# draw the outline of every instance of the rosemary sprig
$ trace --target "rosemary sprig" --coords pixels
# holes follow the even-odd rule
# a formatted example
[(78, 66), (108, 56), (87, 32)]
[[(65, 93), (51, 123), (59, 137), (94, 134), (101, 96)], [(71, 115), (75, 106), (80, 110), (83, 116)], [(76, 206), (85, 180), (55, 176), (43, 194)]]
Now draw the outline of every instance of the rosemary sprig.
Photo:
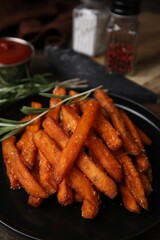
[(57, 85), (59, 85), (67, 87), (74, 89), (79, 88), (84, 88), (88, 87), (87, 81), (85, 80), (79, 80), (79, 78), (72, 79), (65, 81), (61, 82), (58, 80), (54, 81), (50, 79), (51, 75), (52, 74), (46, 73), (44, 74), (36, 74), (33, 76), (28, 76), (28, 77), (21, 80), (19, 84), (6, 84), (4, 85), (0, 84), (0, 105), (1, 109), (7, 105), (12, 104), (17, 101), (25, 98), (32, 95), (37, 94), (40, 92), (47, 92), (51, 90)]
[[(25, 114), (38, 114), (33, 119), (26, 121), (22, 122), (22, 121), (11, 120), (2, 118), (0, 118), (0, 142), (7, 138), (16, 134), (27, 126), (29, 125), (36, 120), (41, 117), (48, 113), (50, 110), (62, 104), (70, 104), (74, 102), (75, 103), (79, 101), (83, 100), (86, 98), (93, 92), (98, 88), (102, 87), (103, 86), (99, 86), (95, 88), (93, 88), (91, 89), (75, 95), (73, 96), (66, 96), (66, 98), (62, 97), (64, 96), (60, 96), (58, 97), (62, 99), (61, 101), (50, 108), (43, 108), (37, 109), (39, 108), (34, 108), (26, 106), (24, 106), (21, 108), (21, 112)], [(47, 93), (43, 94), (40, 94), (46, 97), (53, 97), (56, 95), (52, 94)]]

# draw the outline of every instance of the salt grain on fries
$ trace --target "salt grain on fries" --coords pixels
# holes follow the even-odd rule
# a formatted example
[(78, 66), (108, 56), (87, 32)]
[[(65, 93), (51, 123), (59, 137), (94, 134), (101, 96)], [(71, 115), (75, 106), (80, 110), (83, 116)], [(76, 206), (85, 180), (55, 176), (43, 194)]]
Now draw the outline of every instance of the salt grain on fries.
[[(125, 112), (116, 106), (110, 96), (101, 89), (96, 89), (93, 94), (95, 98), (71, 102), (70, 107), (62, 104), (52, 109), (44, 116), (33, 122), (22, 131), (14, 136), (9, 137), (2, 142), (2, 151), (6, 168), (6, 172), (12, 189), (23, 188), (28, 194), (28, 204), (35, 207), (40, 206), (46, 198), (56, 194), (59, 203), (63, 206), (77, 202), (81, 203), (81, 215), (85, 218), (95, 218), (100, 210), (101, 200), (101, 194), (112, 199), (120, 195), (125, 208), (134, 213), (139, 214), (142, 208), (148, 210), (148, 202), (147, 197), (152, 193), (152, 171), (150, 162), (145, 149), (146, 145), (150, 146), (152, 143), (151, 139), (140, 129), (136, 126)], [(52, 92), (58, 96), (65, 96), (68, 90), (63, 87), (58, 85)], [(51, 107), (60, 102), (61, 98), (50, 98), (49, 106)], [(32, 102), (32, 107), (41, 108), (41, 103)], [(35, 115), (30, 114), (21, 120), (32, 119)], [(77, 94), (75, 91), (71, 90), (67, 93), (72, 96)]]

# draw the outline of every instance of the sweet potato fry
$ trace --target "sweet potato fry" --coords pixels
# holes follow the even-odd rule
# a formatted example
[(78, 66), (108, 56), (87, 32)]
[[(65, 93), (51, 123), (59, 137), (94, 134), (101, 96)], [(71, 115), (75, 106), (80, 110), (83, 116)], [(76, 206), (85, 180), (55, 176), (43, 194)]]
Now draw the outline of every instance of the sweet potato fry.
[(34, 141), (37, 148), (45, 157), (51, 165), (54, 168), (56, 164), (59, 160), (60, 158), (61, 152), (56, 142), (47, 135), (43, 130), (39, 130), (35, 135), (34, 137)]
[(120, 113), (124, 121), (125, 125), (129, 132), (132, 136), (137, 144), (140, 150), (140, 151), (139, 155), (135, 157), (136, 160), (139, 167), (141, 171), (145, 171), (150, 167), (150, 163), (148, 157), (146, 153), (143, 145), (141, 141), (141, 139), (139, 133), (136, 128), (132, 121), (131, 120), (126, 113), (122, 110), (120, 110)]
[(104, 168), (101, 163), (95, 156), (92, 151), (88, 150), (88, 154), (92, 159), (92, 160), (96, 165), (97, 167), (104, 171)]
[(16, 139), (14, 136), (3, 141), (2, 146), (2, 150), (5, 154), (5, 156), (11, 163), (11, 165), (19, 181), (25, 190), (28, 194), (34, 197), (43, 198), (47, 198), (48, 196), (48, 195), (40, 185), (33, 177), (23, 163), (21, 158), (15, 145), (14, 146)]
[(75, 103), (76, 104), (70, 104), (70, 105), (77, 114), (80, 115), (81, 113), (81, 111), (79, 105)]
[(54, 170), (54, 177), (57, 183), (60, 183), (65, 177), (69, 171), (81, 150), (84, 144), (88, 134), (93, 124), (96, 115), (98, 110), (98, 106), (96, 102), (92, 100), (90, 100), (87, 105), (86, 110), (83, 114), (73, 134), (70, 138), (65, 147), (62, 151), (62, 154), (60, 159)]
[[(27, 125), (27, 129), (33, 133), (35, 133), (40, 129), (42, 118), (39, 118), (37, 119), (32, 123), (28, 126)], [(38, 102), (32, 102), (31, 105), (32, 108), (42, 108), (42, 104)], [(35, 114), (32, 116), (34, 117), (37, 115)]]
[(141, 129), (136, 126), (138, 132), (140, 136), (141, 140), (143, 144), (144, 145), (148, 145), (148, 146), (152, 145), (152, 141), (146, 133)]
[(41, 185), (49, 195), (51, 195), (55, 193), (56, 191), (57, 190), (53, 180), (53, 175), (52, 177), (53, 171), (52, 166), (51, 166), (43, 154), (39, 151), (38, 153), (39, 159), (39, 181)]
[(94, 219), (97, 215), (99, 211), (100, 205), (100, 199), (99, 197), (101, 196), (97, 195), (97, 202), (96, 206), (92, 204), (86, 199), (84, 199), (84, 202), (83, 199), (79, 194), (75, 192), (74, 197), (74, 198), (76, 202), (81, 202), (79, 203), (83, 202), (82, 204), (81, 210), (81, 214), (83, 218), (88, 219)]
[(87, 200), (85, 199), (83, 202), (81, 209), (82, 214), (81, 212), (81, 214), (83, 218), (88, 219), (94, 219), (97, 215), (99, 211), (99, 204), (96, 204), (96, 206), (92, 204)]
[(147, 169), (146, 174), (151, 184), (153, 181), (153, 175), (151, 165), (149, 169)]
[(144, 148), (140, 138), (139, 133), (136, 128), (132, 121), (129, 117), (125, 112), (124, 110), (120, 109), (119, 111), (121, 115), (125, 125), (127, 129), (133, 137), (135, 141), (138, 145), (139, 146), (141, 151), (143, 151)]
[(102, 138), (107, 145), (109, 149), (113, 150), (113, 151), (117, 150), (122, 146), (122, 142), (117, 133), (117, 132), (113, 127), (110, 122), (106, 120), (102, 113), (99, 110), (99, 113), (98, 113), (94, 123), (94, 128)]
[[(83, 152), (78, 156), (78, 157), (75, 163), (77, 166), (89, 179), (97, 188), (98, 189), (106, 195), (112, 198), (114, 198), (115, 197), (117, 193), (117, 189), (116, 185), (110, 177), (108, 177), (104, 171), (96, 166), (96, 165), (88, 155)], [(62, 129), (55, 121), (50, 118), (46, 118), (43, 123), (43, 126), (45, 131), (50, 137), (56, 141), (61, 148), (62, 149), (65, 147), (69, 139), (64, 133)]]
[[(90, 99), (86, 99), (79, 101), (79, 98), (74, 99), (78, 101), (74, 104), (72, 104), (70, 105), (79, 116), (82, 112), (82, 107), (86, 105), (89, 100)], [(78, 92), (74, 90), (70, 90), (69, 93), (70, 96), (74, 96), (78, 94)]]
[(139, 176), (140, 178), (145, 191), (145, 195), (148, 196), (152, 193), (153, 190), (151, 184), (149, 177), (148, 178), (147, 173), (143, 172), (141, 172), (138, 166), (136, 166), (137, 172), (138, 170)]
[(145, 150), (142, 152), (137, 156), (135, 156), (136, 161), (139, 167), (140, 171), (145, 172), (150, 168), (150, 163), (147, 155), (145, 151)]
[(113, 199), (117, 194), (117, 188), (116, 184), (106, 173), (96, 166), (96, 165), (86, 154), (82, 153), (77, 160), (77, 162), (76, 163), (79, 168), (90, 180), (97, 188), (99, 190), (105, 194), (107, 196)]
[(35, 178), (38, 183), (39, 181), (39, 176), (40, 178), (39, 169), (39, 165), (40, 161), (39, 156), (37, 153), (36, 157), (33, 167), (30, 171), (30, 172), (34, 178)]
[(107, 172), (116, 182), (121, 182), (123, 178), (123, 172), (121, 167), (114, 155), (113, 155), (101, 140), (92, 132), (91, 131), (86, 141), (86, 146), (95, 156), (96, 157)]
[(67, 183), (74, 191), (78, 192), (81, 197), (82, 195), (83, 200), (85, 199), (87, 200), (93, 205), (97, 208), (97, 194), (95, 190), (93, 188), (90, 182), (86, 177), (78, 168), (74, 167), (72, 167), (72, 168), (66, 179)]
[(21, 135), (20, 139), (16, 142), (16, 146), (18, 149), (20, 153), (22, 149), (22, 148), (25, 144), (26, 141), (27, 143), (28, 133), (26, 131)]
[[(57, 106), (57, 107), (52, 109), (48, 112), (47, 116), (49, 116), (57, 121), (59, 121), (60, 115), (61, 105)], [(66, 89), (64, 87), (60, 86), (56, 86), (55, 89), (53, 89), (52, 93), (56, 95), (65, 96), (66, 94)], [(60, 98), (51, 98), (50, 101), (50, 107), (52, 107), (62, 101), (61, 100)]]
[(10, 183), (10, 188), (14, 190), (14, 189), (18, 189), (22, 186), (21, 185), (15, 173), (13, 168), (12, 167), (10, 160), (8, 157), (8, 153), (7, 155), (8, 150), (8, 148), (7, 150), (4, 146), (2, 150), (3, 151), (3, 155), (6, 168), (6, 173), (9, 179)]
[(112, 99), (101, 89), (97, 89), (94, 93), (94, 96), (102, 107), (105, 109), (110, 116), (112, 123), (116, 130), (118, 131), (123, 142), (123, 145), (126, 151), (130, 154), (134, 155), (138, 155), (140, 152), (140, 150), (136, 143), (135, 143), (133, 139), (128, 132), (125, 127), (125, 125), (122, 118), (121, 117), (118, 109), (114, 104)]
[(148, 203), (142, 183), (138, 173), (135, 167), (132, 162), (131, 158), (126, 154), (122, 151), (124, 150), (120, 150), (116, 152), (116, 155), (120, 162), (123, 168), (125, 176), (125, 180), (131, 192), (135, 199), (142, 208), (147, 209), (148, 209)]
[[(65, 87), (61, 86), (57, 86), (53, 89), (52, 93), (56, 95), (63, 96), (67, 95), (66, 94), (66, 90)], [(50, 99), (50, 107), (54, 106), (56, 104), (61, 100), (60, 98), (54, 98), (54, 97)], [(56, 99), (58, 99), (58, 102), (57, 101)]]
[[(79, 193), (83, 198), (84, 199), (88, 199), (88, 201), (93, 202), (94, 202), (95, 194), (95, 192), (89, 181), (84, 175), (84, 174), (75, 167), (72, 167), (66, 179), (67, 184), (75, 191)], [(34, 138), (36, 146), (37, 146), (38, 150), (42, 152), (43, 154), (47, 159), (50, 164), (54, 167), (59, 160), (61, 155), (61, 151), (56, 142), (47, 135), (44, 131), (40, 130), (40, 131), (36, 133)]]
[(63, 180), (59, 185), (57, 195), (58, 202), (63, 206), (65, 206), (71, 204), (73, 201), (73, 193), (72, 189), (68, 186), (65, 179), (63, 179)]
[[(38, 119), (33, 122), (33, 123), (28, 126), (27, 126), (26, 130), (23, 134), (19, 141), (18, 141), (16, 145), (18, 149), (21, 153), (21, 156), (24, 163), (29, 169), (33, 169), (31, 168), (33, 167), (37, 152), (37, 150), (34, 143), (33, 139), (33, 135), (40, 129), (41, 123), (41, 118)], [(38, 102), (32, 102), (31, 105), (34, 108), (40, 108), (43, 106)], [(34, 116), (36, 115), (31, 115)]]
[(27, 129), (25, 133), (24, 132), (26, 139), (24, 140), (26, 140), (23, 144), (21, 151), (21, 157), (25, 165), (30, 169), (32, 169), (33, 166), (36, 158), (37, 152), (37, 150), (34, 143), (33, 137), (33, 133)]
[(122, 199), (124, 207), (131, 212), (138, 214), (141, 212), (141, 209), (139, 205), (134, 198), (130, 192), (126, 184), (124, 183), (120, 183), (120, 186), (119, 184)]
[[(28, 121), (34, 118), (35, 115), (31, 114), (24, 116), (21, 120), (22, 122), (27, 121)], [(37, 102), (33, 101), (32, 103), (31, 101), (31, 107), (34, 108), (41, 108), (42, 106), (43, 105), (39, 102)]]
[[(27, 127), (26, 129), (31, 133), (34, 135), (40, 128), (41, 124), (41, 118), (39, 118), (28, 126)], [(17, 141), (16, 145), (19, 151), (22, 151), (23, 146), (27, 144), (28, 140), (28, 133), (26, 130), (22, 135), (20, 139)], [(42, 104), (38, 102), (32, 102), (31, 105), (32, 108), (41, 108), (42, 106)], [(31, 114), (26, 116), (21, 120), (24, 121), (30, 120), (36, 116), (37, 115), (31, 115)]]
[(28, 121), (34, 118), (34, 115), (30, 114), (25, 116), (20, 120), (23, 122)]
[[(91, 151), (92, 151), (95, 156), (100, 162), (104, 168), (109, 174), (111, 176), (112, 176), (115, 181), (119, 182), (122, 180), (123, 174), (122, 170), (120, 165), (116, 159), (113, 155), (105, 145), (102, 141), (101, 139), (100, 139), (91, 131), (88, 136), (85, 142), (85, 146)], [(80, 118), (73, 110), (73, 109), (68, 106), (65, 106), (62, 110), (62, 119), (63, 123), (67, 126), (69, 130), (74, 131), (80, 119)]]
[(44, 199), (43, 198), (39, 198), (31, 196), (29, 196), (28, 199), (28, 203), (29, 205), (34, 207), (38, 207), (43, 203)]
[(48, 134), (49, 137), (50, 135), (50, 138), (54, 140), (58, 144), (61, 149), (63, 149), (66, 145), (69, 139), (69, 138), (64, 132), (62, 128), (59, 123), (58, 123), (53, 119), (52, 119), (49, 117), (47, 117), (43, 122), (42, 127), (43, 125), (44, 131), (44, 132)]
[[(20, 120), (22, 122), (29, 121), (33, 119), (34, 117), (34, 115), (32, 114), (28, 114), (30, 115), (27, 115)], [(18, 136), (22, 136), (22, 135), (25, 131), (25, 129), (21, 129), (17, 134)], [(17, 143), (18, 143), (18, 142), (17, 141)], [(22, 143), (23, 145), (23, 142)], [(21, 148), (21, 145), (20, 146)]]
[(77, 192), (73, 192), (74, 197), (74, 201), (77, 202), (82, 203), (83, 201), (83, 197)]

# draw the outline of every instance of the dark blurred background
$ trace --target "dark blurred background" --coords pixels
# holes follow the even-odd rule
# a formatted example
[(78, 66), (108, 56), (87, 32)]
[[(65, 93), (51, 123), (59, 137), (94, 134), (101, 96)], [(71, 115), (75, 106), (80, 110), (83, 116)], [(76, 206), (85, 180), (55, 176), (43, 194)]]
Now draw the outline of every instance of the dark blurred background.
[[(11, 36), (20, 37), (30, 41), (38, 48), (42, 48), (47, 42), (54, 44), (68, 44), (71, 38), (72, 30), (72, 9), (82, 1), (76, 0), (0, 0), (0, 36)], [(142, 0), (142, 12), (147, 11), (160, 12), (160, 0)], [(108, 5), (110, 4), (110, 1), (107, 1)]]
[(0, 36), (11, 36), (23, 38), (30, 41), (37, 47), (43, 47), (46, 43), (47, 40), (55, 44), (60, 44), (67, 43), (71, 36), (72, 14), (72, 10), (78, 3), (78, 1), (74, 0), (29, 0), (0, 0)]

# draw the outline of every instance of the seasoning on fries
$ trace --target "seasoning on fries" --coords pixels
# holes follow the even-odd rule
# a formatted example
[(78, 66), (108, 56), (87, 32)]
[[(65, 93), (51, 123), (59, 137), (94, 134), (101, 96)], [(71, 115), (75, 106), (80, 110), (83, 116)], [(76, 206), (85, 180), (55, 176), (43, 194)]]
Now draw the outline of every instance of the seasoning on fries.
[[(28, 196), (28, 204), (34, 207), (38, 207), (44, 202), (46, 198), (56, 195), (58, 203), (64, 206), (78, 202), (81, 204), (81, 214), (83, 218), (94, 219), (100, 211), (101, 201), (101, 195), (113, 199), (120, 194), (124, 208), (133, 213), (140, 214), (142, 209), (148, 209), (148, 197), (152, 192), (152, 170), (149, 158), (146, 151), (146, 146), (150, 146), (152, 142), (148, 135), (138, 127), (134, 123), (124, 110), (118, 108), (114, 103), (113, 99), (101, 89), (96, 89), (93, 95), (94, 99), (76, 99), (68, 106), (61, 102), (61, 94), (64, 98), (67, 94), (76, 96), (78, 93), (72, 90), (68, 91), (63, 86), (57, 86), (52, 93), (58, 97), (51, 97), (48, 106), (53, 107), (56, 103), (58, 106), (52, 109), (44, 116), (37, 119), (28, 126), (22, 131), (2, 141), (2, 151), (6, 168), (6, 173), (9, 179), (11, 189), (15, 190), (21, 188), (27, 192)], [(32, 107), (38, 108), (42, 107), (41, 103), (32, 102)], [(21, 120), (33, 119), (35, 115), (30, 114)]]

